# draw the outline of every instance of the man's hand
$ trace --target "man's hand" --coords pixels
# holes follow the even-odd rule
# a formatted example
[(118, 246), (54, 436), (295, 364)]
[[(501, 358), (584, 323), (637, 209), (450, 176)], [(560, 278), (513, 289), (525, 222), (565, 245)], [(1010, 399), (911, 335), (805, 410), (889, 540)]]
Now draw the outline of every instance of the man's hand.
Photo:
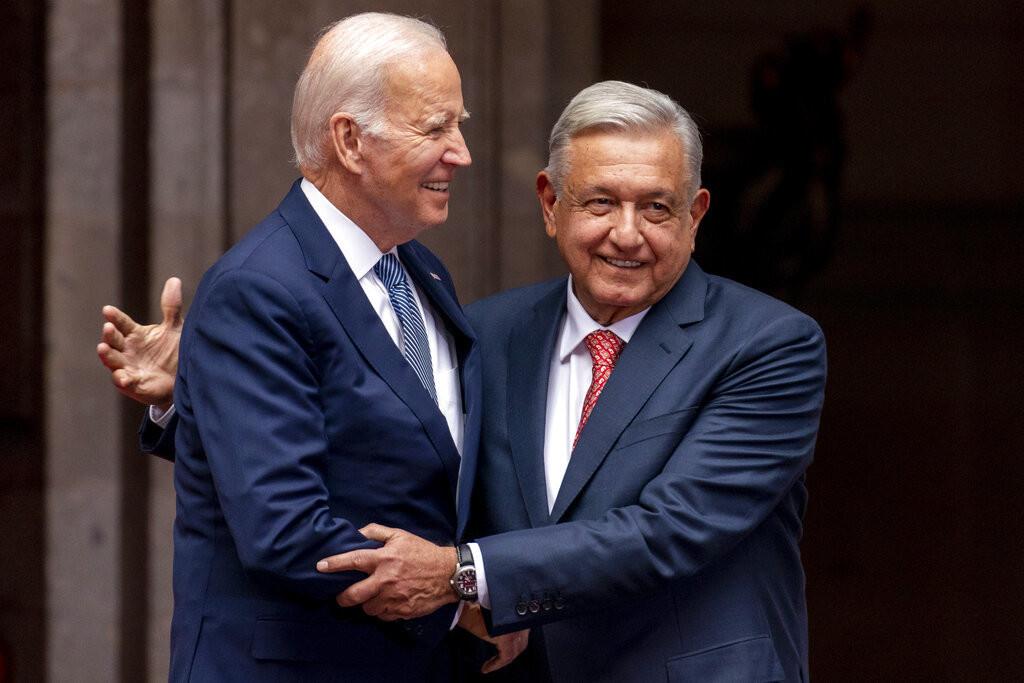
[(140, 325), (129, 316), (114, 306), (103, 306), (102, 313), (107, 322), (103, 326), (101, 340), (97, 347), (97, 354), (105, 366), (110, 370), (113, 383), (121, 393), (145, 405), (155, 405), (164, 410), (171, 406), (178, 356), (178, 348), (182, 325), (181, 309), (182, 305), (181, 281), (174, 276), (165, 283), (160, 302), (164, 318), (160, 324)]
[(383, 547), (376, 549), (361, 549), (325, 558), (317, 563), (318, 571), (326, 573), (354, 570), (369, 574), (367, 578), (354, 584), (336, 597), (338, 604), (344, 607), (361, 605), (366, 614), (388, 621), (421, 617), (434, 612), (443, 605), (457, 601), (457, 596), (448, 582), (456, 566), (455, 547), (442, 547), (402, 530), (370, 524), (359, 530), (368, 539), (384, 542)]
[(497, 654), (485, 662), (481, 669), (481, 673), (490, 673), (499, 669), (510, 663), (524, 651), (528, 643), (529, 629), (519, 631), (499, 636), (492, 636), (487, 632), (485, 623), (480, 605), (475, 604), (466, 604), (461, 614), (458, 625), (479, 638), (494, 645), (498, 650)]

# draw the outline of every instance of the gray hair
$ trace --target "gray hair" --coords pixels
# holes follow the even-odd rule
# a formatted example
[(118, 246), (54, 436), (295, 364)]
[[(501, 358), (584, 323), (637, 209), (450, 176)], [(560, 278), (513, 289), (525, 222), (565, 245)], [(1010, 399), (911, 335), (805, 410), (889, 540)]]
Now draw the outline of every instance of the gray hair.
[(383, 132), (387, 93), (387, 68), (397, 60), (436, 50), (447, 51), (445, 38), (437, 28), (419, 19), (392, 14), (371, 12), (353, 15), (328, 26), (323, 30), (295, 87), (291, 121), (291, 136), (296, 166), (318, 170), (324, 167), (329, 157), (329, 120), (335, 112), (344, 111), (352, 115), (357, 123), (368, 133), (380, 136)]
[(595, 130), (648, 132), (669, 129), (678, 137), (683, 148), (690, 182), (691, 199), (700, 187), (703, 150), (699, 129), (689, 114), (670, 97), (658, 91), (619, 81), (602, 81), (594, 84), (579, 92), (569, 103), (553, 127), (549, 140), (549, 161), (546, 170), (557, 194), (561, 194), (567, 170), (566, 152), (573, 138), (585, 132)]

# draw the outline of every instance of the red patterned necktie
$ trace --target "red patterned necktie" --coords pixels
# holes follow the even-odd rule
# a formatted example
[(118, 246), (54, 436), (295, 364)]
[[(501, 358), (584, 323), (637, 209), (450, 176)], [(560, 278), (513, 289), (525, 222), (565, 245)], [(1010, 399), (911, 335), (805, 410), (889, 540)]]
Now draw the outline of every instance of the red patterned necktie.
[(619, 337), (609, 330), (598, 330), (587, 335), (584, 341), (591, 355), (593, 363), (592, 376), (592, 381), (586, 395), (578, 428), (573, 443), (574, 449), (579, 439), (581, 432), (595, 406), (602, 391), (610, 376), (623, 347), (624, 343)]

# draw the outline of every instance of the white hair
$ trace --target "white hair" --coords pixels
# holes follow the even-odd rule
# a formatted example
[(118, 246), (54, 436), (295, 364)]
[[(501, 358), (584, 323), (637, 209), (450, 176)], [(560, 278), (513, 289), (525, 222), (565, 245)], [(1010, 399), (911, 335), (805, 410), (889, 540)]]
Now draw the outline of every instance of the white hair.
[(567, 170), (566, 152), (573, 138), (585, 132), (595, 130), (653, 132), (670, 129), (678, 138), (683, 148), (688, 173), (690, 196), (694, 196), (700, 187), (703, 150), (699, 129), (689, 114), (669, 96), (655, 90), (620, 81), (603, 81), (592, 85), (579, 92), (569, 103), (553, 127), (549, 140), (549, 161), (546, 170), (557, 194), (561, 194)]
[(336, 112), (343, 111), (352, 115), (358, 125), (370, 134), (381, 135), (384, 130), (384, 114), (387, 96), (387, 69), (398, 59), (413, 57), (435, 50), (447, 51), (445, 38), (437, 28), (419, 19), (392, 14), (371, 12), (353, 15), (328, 26), (323, 30), (295, 87), (291, 121), (291, 136), (296, 166), (319, 170), (325, 166), (330, 155), (329, 134), (329, 120)]

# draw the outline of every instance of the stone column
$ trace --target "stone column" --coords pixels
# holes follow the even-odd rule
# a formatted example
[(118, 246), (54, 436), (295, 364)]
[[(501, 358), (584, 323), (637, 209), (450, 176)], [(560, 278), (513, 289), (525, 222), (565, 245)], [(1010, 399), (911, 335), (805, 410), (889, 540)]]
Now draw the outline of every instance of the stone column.
[(121, 397), (108, 388), (109, 380), (94, 353), (101, 304), (118, 300), (120, 283), (122, 110), (121, 3), (110, 0), (75, 1), (56, 0), (50, 4), (47, 37), (47, 224), (45, 288), (46, 527), (46, 548), (48, 679), (54, 681), (115, 681), (119, 676), (121, 585), (120, 543), (121, 507)]
[[(160, 320), (159, 296), (166, 278), (175, 275), (182, 279), (186, 307), (203, 273), (220, 255), (229, 241), (225, 174), (227, 59), (226, 0), (154, 0), (151, 10), (152, 42), (152, 112), (149, 150), (151, 159), (150, 195), (149, 320)], [(147, 457), (149, 470), (147, 678), (152, 682), (168, 680), (170, 626), (173, 607), (172, 584), (172, 529), (175, 512), (172, 464), (158, 458)]]

